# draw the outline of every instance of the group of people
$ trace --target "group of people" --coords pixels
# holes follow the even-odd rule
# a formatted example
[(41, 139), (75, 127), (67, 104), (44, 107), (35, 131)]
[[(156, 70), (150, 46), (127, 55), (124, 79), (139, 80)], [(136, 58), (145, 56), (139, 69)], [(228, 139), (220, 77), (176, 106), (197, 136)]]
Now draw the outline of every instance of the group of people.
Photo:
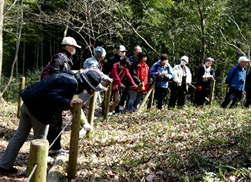
[[(161, 54), (159, 60), (150, 67), (147, 54), (143, 52), (139, 45), (135, 46), (133, 50), (133, 55), (129, 57), (126, 56), (127, 51), (125, 46), (121, 45), (116, 48), (116, 54), (104, 62), (106, 55), (106, 50), (102, 47), (95, 47), (93, 57), (86, 59), (83, 63), (83, 68), (76, 73), (70, 71), (73, 64), (72, 57), (76, 52), (76, 48), (82, 48), (77, 43), (75, 39), (71, 37), (66, 37), (61, 41), (62, 49), (53, 58), (48, 64), (43, 71), (40, 82), (36, 83), (20, 92), (23, 102), (19, 124), (17, 131), (11, 139), (0, 161), (0, 173), (7, 174), (16, 173), (17, 169), (13, 167), (18, 153), (30, 132), (32, 127), (34, 131), (34, 139), (43, 139), (47, 138), (50, 144), (53, 144), (48, 153), (55, 154), (65, 152), (62, 148), (60, 142), (60, 133), (62, 126), (62, 111), (70, 109), (74, 104), (83, 102), (81, 98), (72, 99), (74, 94), (82, 94), (85, 89), (89, 95), (94, 91), (106, 91), (106, 86), (111, 84), (112, 94), (112, 98), (110, 108), (110, 114), (114, 114), (117, 111), (126, 110), (130, 112), (136, 111), (144, 94), (152, 84), (155, 78), (155, 93), (154, 97), (158, 109), (162, 109), (169, 87), (171, 90), (168, 108), (174, 108), (176, 105), (180, 107), (184, 106), (186, 93), (192, 81), (192, 75), (190, 69), (188, 68), (189, 58), (185, 55), (180, 58), (180, 64), (173, 67), (169, 64), (169, 58), (167, 54)], [(231, 107), (235, 106), (240, 99), (245, 88), (245, 83), (251, 79), (251, 75), (248, 76), (246, 81), (246, 67), (249, 59), (243, 56), (238, 59), (238, 65), (231, 69), (227, 77), (226, 82), (230, 88), (224, 101), (221, 106), (225, 109), (232, 99)], [(209, 95), (212, 80), (214, 80), (215, 74), (212, 66), (214, 59), (209, 57), (205, 60), (205, 64), (198, 68), (196, 76), (197, 78), (194, 105), (200, 107), (204, 105)], [(86, 122), (82, 122), (82, 128), (86, 130), (90, 130), (93, 128)], [(251, 101), (251, 94), (247, 91), (247, 99), (246, 106), (250, 105)], [(250, 89), (251, 83), (249, 83), (245, 90)]]

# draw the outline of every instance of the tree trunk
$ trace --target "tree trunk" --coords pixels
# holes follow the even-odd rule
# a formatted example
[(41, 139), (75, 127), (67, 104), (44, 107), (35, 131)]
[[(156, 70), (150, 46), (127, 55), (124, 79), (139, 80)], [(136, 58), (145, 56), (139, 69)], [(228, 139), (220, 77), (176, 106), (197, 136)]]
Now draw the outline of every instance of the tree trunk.
[(205, 29), (204, 31), (205, 27), (204, 26), (205, 22), (204, 15), (202, 9), (200, 7), (200, 2), (201, 1), (197, 0), (198, 9), (200, 17), (201, 34), (201, 51), (200, 60), (200, 64), (204, 64), (205, 54), (205, 46), (206, 48), (205, 41)]
[(2, 57), (3, 53), (3, 40), (2, 36), (3, 28), (3, 14), (4, 0), (0, 0), (0, 80), (1, 82), (2, 68), (2, 63), (3, 61), (2, 62), (3, 55)]

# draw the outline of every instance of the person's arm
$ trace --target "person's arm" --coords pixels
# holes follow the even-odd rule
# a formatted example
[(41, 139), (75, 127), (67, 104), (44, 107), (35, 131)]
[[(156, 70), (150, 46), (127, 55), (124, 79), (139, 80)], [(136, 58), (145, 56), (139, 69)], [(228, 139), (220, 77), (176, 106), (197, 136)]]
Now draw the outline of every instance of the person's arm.
[(110, 76), (113, 80), (113, 83), (119, 86), (122, 84), (121, 81), (121, 80), (118, 74), (120, 70), (119, 66), (117, 65), (119, 64), (114, 64), (110, 74)]
[(135, 63), (132, 65), (131, 76), (136, 84), (138, 85), (142, 84), (139, 78), (138, 77), (138, 63)]
[(50, 64), (51, 65), (50, 72), (49, 71), (50, 75), (54, 73), (60, 72), (60, 71), (64, 70), (65, 62), (69, 61), (65, 59), (67, 59), (68, 58), (64, 55), (61, 55), (64, 53), (59, 53), (61, 54), (57, 54), (53, 59)]
[(157, 63), (154, 63), (150, 70), (150, 76), (155, 76), (156, 77), (158, 73), (157, 67)]

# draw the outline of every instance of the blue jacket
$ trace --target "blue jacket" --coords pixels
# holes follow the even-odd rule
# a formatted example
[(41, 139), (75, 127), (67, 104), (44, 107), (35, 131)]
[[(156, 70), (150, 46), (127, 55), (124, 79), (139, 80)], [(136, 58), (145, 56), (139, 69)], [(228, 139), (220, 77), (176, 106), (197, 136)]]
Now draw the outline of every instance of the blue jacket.
[(20, 90), (20, 95), (23, 101), (28, 108), (31, 114), (37, 119), (46, 124), (50, 124), (55, 123), (55, 119), (61, 116), (63, 110), (67, 110), (70, 109), (70, 103), (73, 96), (75, 94), (78, 92), (78, 85), (79, 85), (77, 80), (72, 72), (68, 71), (69, 72), (62, 72), (57, 74), (53, 74), (44, 78), (44, 79), (39, 82), (32, 85), (21, 91)]
[(246, 72), (246, 68), (241, 68), (240, 64), (237, 64), (239, 65), (233, 67), (229, 72), (226, 79), (226, 83), (232, 88), (240, 91), (244, 91), (245, 86)]
[[(160, 63), (160, 59), (158, 62), (154, 63), (150, 70), (150, 76), (155, 76), (156, 78), (156, 86), (159, 87), (164, 88), (168, 88), (168, 81), (172, 79), (172, 68), (169, 63), (167, 65), (163, 66)], [(157, 73), (160, 72), (162, 74), (166, 74), (167, 76), (168, 77), (158, 76), (157, 77)]]

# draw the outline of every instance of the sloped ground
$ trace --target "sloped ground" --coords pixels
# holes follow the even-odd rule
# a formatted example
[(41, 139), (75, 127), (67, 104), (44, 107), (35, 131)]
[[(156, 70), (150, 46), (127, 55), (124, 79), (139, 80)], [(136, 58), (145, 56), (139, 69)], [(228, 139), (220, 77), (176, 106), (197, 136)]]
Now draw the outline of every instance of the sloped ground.
[[(79, 140), (79, 152), (77, 177), (73, 181), (147, 181), (167, 181), (171, 182), (178, 181), (237, 181), (242, 179), (244, 181), (251, 181), (249, 168), (251, 164), (250, 161), (251, 125), (250, 127), (251, 118), (250, 109), (240, 109), (224, 110), (216, 106), (213, 107), (197, 108), (190, 106), (182, 109), (166, 110), (160, 110), (152, 109), (139, 114), (135, 114), (123, 113), (112, 116), (106, 121), (102, 121), (102, 117), (95, 120), (95, 129), (90, 140), (84, 139)], [(15, 107), (7, 105), (1, 113), (1, 127), (5, 130), (0, 132), (1, 136), (0, 145), (2, 152), (7, 144), (10, 136), (16, 127), (18, 121), (15, 117), (16, 112)], [(17, 175), (5, 177), (0, 175), (0, 181), (24, 181), (26, 178), (21, 175), (25, 173), (29, 148), (29, 142), (22, 147), (21, 153), (18, 157), (16, 165), (21, 172)], [(69, 141), (70, 131), (66, 131), (63, 136), (63, 146), (69, 149)], [(62, 165), (64, 170), (60, 172), (61, 181), (67, 181), (67, 163)]]

